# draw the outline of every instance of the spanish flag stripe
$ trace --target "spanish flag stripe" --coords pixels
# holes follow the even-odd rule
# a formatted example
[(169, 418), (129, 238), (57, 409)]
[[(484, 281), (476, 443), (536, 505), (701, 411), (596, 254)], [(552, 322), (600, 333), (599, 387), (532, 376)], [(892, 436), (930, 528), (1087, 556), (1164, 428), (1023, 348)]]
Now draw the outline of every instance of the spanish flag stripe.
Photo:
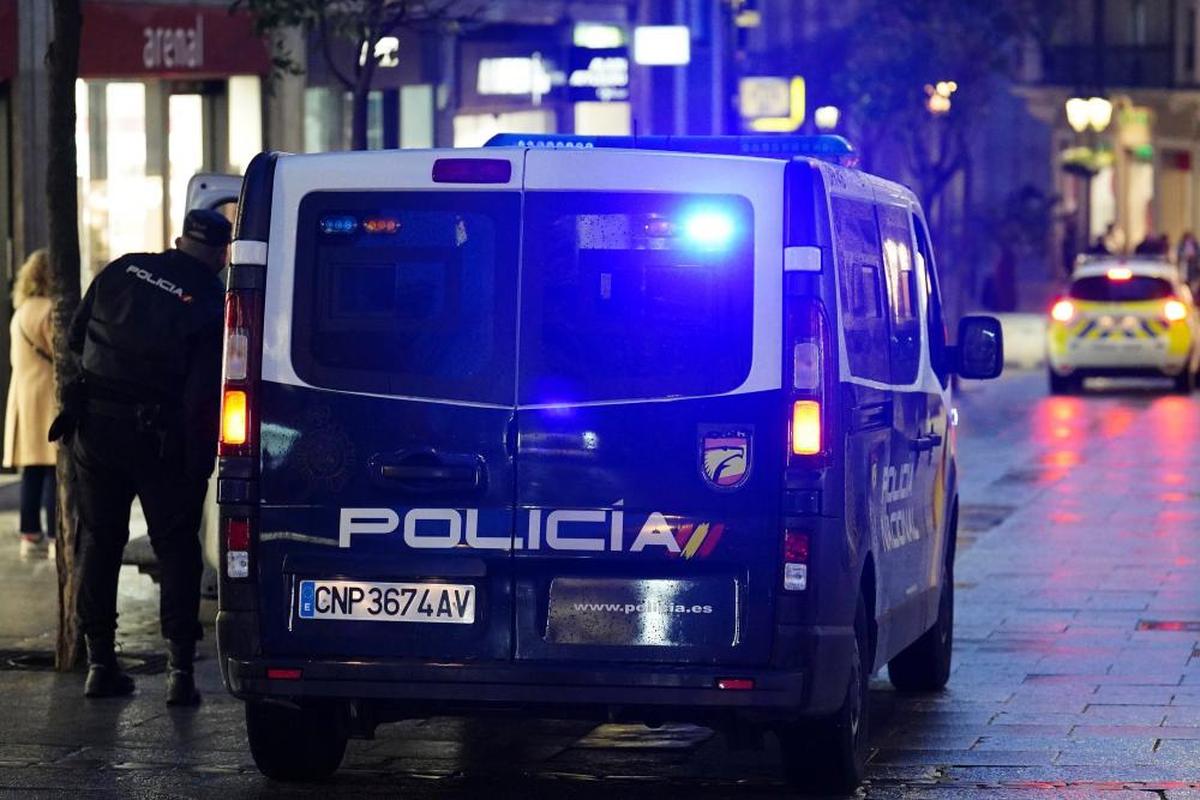
[(688, 541), (683, 551), (682, 556), (686, 559), (692, 558), (700, 548), (709, 532), (710, 526), (708, 523), (702, 523), (696, 526), (695, 532)]

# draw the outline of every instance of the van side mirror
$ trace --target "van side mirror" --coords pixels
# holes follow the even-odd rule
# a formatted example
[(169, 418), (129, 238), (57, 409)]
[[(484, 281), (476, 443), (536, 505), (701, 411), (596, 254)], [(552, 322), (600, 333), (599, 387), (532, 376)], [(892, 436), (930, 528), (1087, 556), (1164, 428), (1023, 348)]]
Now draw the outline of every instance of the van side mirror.
[(953, 348), (951, 362), (951, 371), (966, 379), (990, 379), (1000, 376), (1003, 366), (1003, 335), (999, 320), (988, 316), (965, 316), (960, 320), (957, 345)]

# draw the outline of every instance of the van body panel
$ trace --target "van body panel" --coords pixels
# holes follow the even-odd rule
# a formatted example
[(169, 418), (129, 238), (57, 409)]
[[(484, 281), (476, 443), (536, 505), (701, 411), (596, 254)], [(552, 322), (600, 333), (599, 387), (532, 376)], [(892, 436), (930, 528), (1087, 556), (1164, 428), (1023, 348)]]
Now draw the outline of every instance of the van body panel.
[[(824, 162), (644, 151), (491, 148), (280, 157), (273, 174), (258, 407), (260, 455), (252, 471), (253, 574), (245, 584), (225, 581), (217, 628), (225, 681), (243, 699), (375, 701), (374, 720), (490, 708), (603, 717), (619, 710), (656, 719), (728, 718), (780, 721), (833, 713), (844, 700), (854, 649), (854, 614), (868, 562), (873, 563), (875, 666), (881, 665), (927, 630), (935, 616), (956, 482), (948, 382), (939, 380), (930, 338), (932, 255), (918, 259), (920, 206), (904, 187)], [(412, 625), (301, 616), (303, 586), (315, 581), (452, 585), (474, 590), (474, 618), (469, 624)], [(828, 452), (804, 468), (789, 454), (793, 344), (784, 340), (786, 302), (818, 299), (831, 333)], [(439, 158), (507, 160), (507, 182), (435, 183)], [(806, 589), (783, 589), (784, 529), (809, 534)], [(819, 247), (821, 268), (784, 287), (783, 247)], [(878, 276), (876, 321), (862, 325), (863, 295), (863, 267)], [(302, 680), (269, 679), (267, 666), (302, 671)], [(717, 688), (730, 677), (753, 680), (752, 692)], [(910, 292), (900, 301), (892, 287), (898, 269)], [(867, 350), (883, 356), (866, 370), (859, 362)], [(916, 359), (913, 375), (892, 367)]]
[[(285, 302), (290, 303), (295, 294), (298, 222), (301, 202), (308, 195), (317, 192), (474, 192), (519, 192), (523, 178), (523, 153), (491, 150), (456, 150), (450, 151), (392, 150), (355, 153), (353, 159), (334, 153), (279, 158), (276, 163), (273, 181), (274, 210), (270, 219), (270, 241), (265, 292), (268, 304)], [(262, 380), (297, 386), (309, 385), (296, 374), (292, 361), (293, 329), (289, 313), (280, 308), (274, 312), (268, 307), (263, 335)], [(474, 158), (509, 161), (512, 178), (505, 184), (434, 183), (432, 179), (433, 166), (439, 157)]]
[[(510, 545), (513, 515), (511, 492), (513, 470), (504, 443), (512, 413), (507, 410), (369, 397), (264, 382), (262, 386), (263, 435), (257, 563), (263, 648), (279, 655), (507, 659), (510, 655), (512, 613)], [(476, 587), (474, 625), (424, 625), (300, 618), (297, 609), (300, 582), (306, 579), (445, 583)], [(444, 452), (470, 453), (479, 458), (484, 474), (479, 488), (440, 490), (421, 485), (409, 487), (381, 476), (378, 465), (403, 453), (434, 449)], [(386, 532), (344, 533), (343, 509), (361, 509), (364, 521), (391, 511), (396, 524)], [(452, 524), (430, 520), (409, 527), (410, 515), (422, 509), (442, 510), (460, 520), (456, 540), (465, 542), (468, 535), (489, 547), (445, 546)]]
[[(339, 157), (280, 158), (275, 173), (275, 201), (267, 268), (262, 378), (259, 395), (261, 442), (257, 567), (263, 650), (283, 655), (505, 660), (511, 657), (513, 607), (511, 563), (514, 469), (510, 444), (513, 415), (521, 157), (489, 152), (489, 159), (508, 159), (513, 177), (508, 185), (435, 184), (432, 175), (437, 152), (366, 154), (349, 170), (326, 168)], [(301, 595), (323, 585), (306, 581), (415, 586), (447, 587), (474, 612), (470, 624), (395, 624), (358, 618), (303, 618)]]
[[(766, 663), (770, 650), (774, 598), (780, 570), (780, 476), (786, 439), (784, 407), (776, 391), (672, 402), (555, 409), (519, 411), (518, 518), (531, 520), (523, 545), (515, 549), (517, 610), (516, 658), (544, 660), (647, 661), (694, 663)], [(749, 462), (747, 479), (733, 491), (720, 491), (705, 477), (705, 437), (745, 436)], [(562, 509), (585, 510), (560, 522)], [(538, 549), (529, 548), (529, 537), (541, 535)], [(549, 548), (551, 534), (561, 543)]]
[[(530, 519), (526, 545), (514, 549), (517, 607), (515, 656), (518, 660), (625, 661), (701, 664), (765, 664), (770, 656), (776, 586), (780, 581), (782, 465), (786, 446), (786, 409), (781, 389), (782, 165), (756, 159), (619, 152), (531, 152), (526, 159), (517, 474), (518, 519)], [(568, 549), (545, 547), (550, 536), (575, 537)], [(704, 242), (710, 228), (724, 226), (728, 241)], [(580, 375), (564, 361), (582, 361), (596, 376)], [(557, 324), (555, 306), (576, 309)], [(672, 232), (665, 237), (643, 237), (657, 226)], [(538, 549), (527, 544), (537, 534), (544, 542)], [(692, 231), (697, 217), (709, 227)]]

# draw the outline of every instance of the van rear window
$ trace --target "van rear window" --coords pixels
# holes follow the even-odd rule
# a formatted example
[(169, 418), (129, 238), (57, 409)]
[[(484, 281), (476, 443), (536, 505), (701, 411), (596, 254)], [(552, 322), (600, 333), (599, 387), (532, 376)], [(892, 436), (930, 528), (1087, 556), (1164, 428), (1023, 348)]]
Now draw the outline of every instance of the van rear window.
[(522, 403), (557, 403), (714, 394), (733, 390), (747, 379), (752, 359), (754, 267), (752, 206), (744, 197), (655, 193), (529, 192), (526, 196), (522, 272), (519, 396)]
[(1124, 280), (1113, 280), (1106, 276), (1090, 276), (1075, 280), (1070, 287), (1069, 295), (1074, 299), (1099, 302), (1135, 302), (1168, 298), (1174, 293), (1169, 281), (1161, 278), (1146, 276), (1133, 276)]
[(316, 192), (305, 197), (299, 209), (292, 361), (299, 377), (316, 386), (348, 390), (511, 405), (514, 392), (516, 286), (520, 197), (518, 193), (446, 192)]

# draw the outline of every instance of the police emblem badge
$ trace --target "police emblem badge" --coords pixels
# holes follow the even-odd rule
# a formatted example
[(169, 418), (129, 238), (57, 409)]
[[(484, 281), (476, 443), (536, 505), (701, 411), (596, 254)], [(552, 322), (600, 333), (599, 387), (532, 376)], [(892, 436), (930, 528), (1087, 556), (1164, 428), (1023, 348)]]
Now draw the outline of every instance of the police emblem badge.
[(699, 438), (699, 450), (700, 470), (707, 484), (716, 490), (732, 490), (740, 488), (750, 477), (752, 462), (752, 429), (742, 427), (734, 429), (707, 427), (701, 427)]

